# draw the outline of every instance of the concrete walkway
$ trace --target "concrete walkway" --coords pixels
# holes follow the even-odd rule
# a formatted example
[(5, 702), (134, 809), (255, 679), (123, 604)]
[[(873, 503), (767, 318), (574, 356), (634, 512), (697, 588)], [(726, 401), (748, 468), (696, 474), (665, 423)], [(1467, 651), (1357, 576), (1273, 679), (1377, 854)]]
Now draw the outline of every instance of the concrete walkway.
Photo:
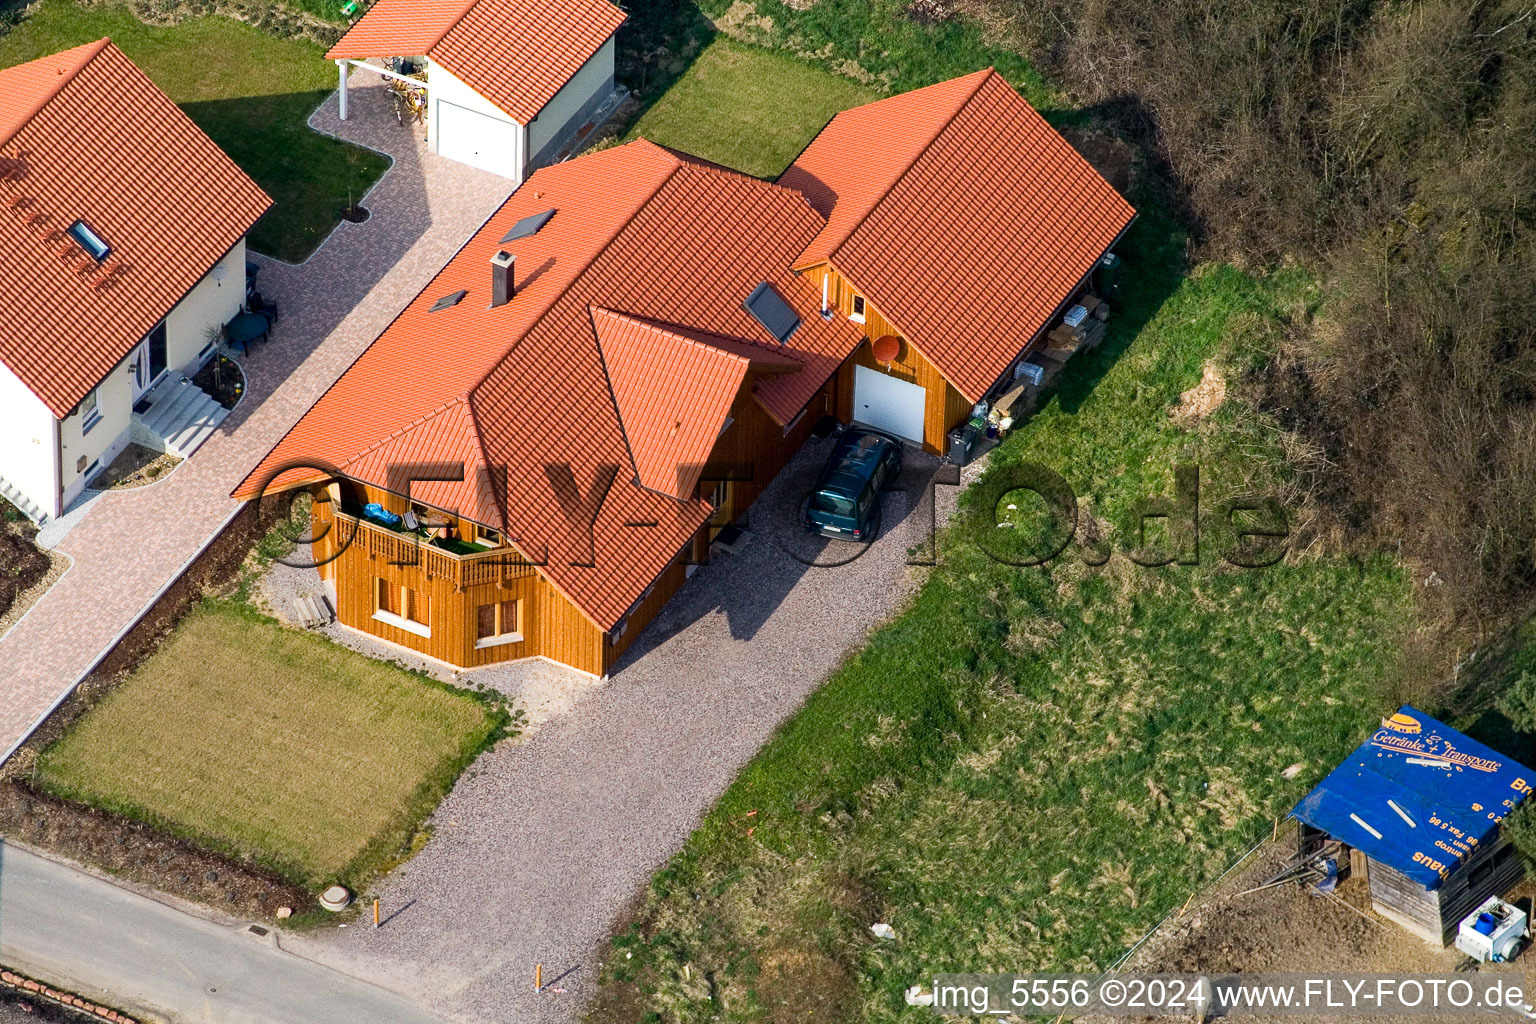
[(228, 493), (510, 193), (509, 180), (427, 154), (418, 129), (402, 128), (391, 113), (381, 76), (359, 69), (352, 78), (350, 120), (338, 121), (334, 94), (310, 119), (315, 128), (389, 153), (395, 163), (362, 202), (373, 214), (364, 224), (343, 223), (302, 267), (260, 258), (259, 290), (282, 311), (271, 341), (252, 350), (246, 360), (247, 391), (243, 400), (199, 451), (158, 484), (99, 495), (57, 546), (74, 561), (70, 570), (0, 641), (0, 751), (9, 752), (80, 678), (89, 671), (238, 510)]
[(224, 1024), (329, 1024), (341, 1021), (365, 1021), (371, 1024), (440, 1024), (439, 1019), (401, 998), (277, 948), (272, 933), (260, 938), (241, 925), (219, 926), (13, 846), (0, 847), (0, 959), (25, 972), (136, 1014), (154, 1013), (178, 1024), (197, 1022)]

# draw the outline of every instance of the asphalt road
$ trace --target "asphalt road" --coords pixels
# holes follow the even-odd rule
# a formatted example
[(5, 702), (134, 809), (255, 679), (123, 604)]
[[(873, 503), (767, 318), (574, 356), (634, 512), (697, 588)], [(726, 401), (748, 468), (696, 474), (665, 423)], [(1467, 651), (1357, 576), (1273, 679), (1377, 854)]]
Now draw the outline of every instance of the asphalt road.
[(242, 928), (219, 926), (10, 845), (0, 845), (0, 960), (20, 970), (130, 1012), (149, 1013), (179, 1024), (340, 1024), (353, 1021), (374, 1024), (442, 1024), (439, 1020), (398, 996), (282, 950)]

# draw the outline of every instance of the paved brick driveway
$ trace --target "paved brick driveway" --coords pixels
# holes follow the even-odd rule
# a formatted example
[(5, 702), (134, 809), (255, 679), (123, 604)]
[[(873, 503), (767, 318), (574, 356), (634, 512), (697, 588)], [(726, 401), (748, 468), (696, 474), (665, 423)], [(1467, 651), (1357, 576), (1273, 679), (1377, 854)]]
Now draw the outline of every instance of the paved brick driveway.
[[(885, 495), (886, 530), (864, 556), (838, 568), (808, 568), (790, 554), (847, 557), (854, 545), (810, 540), (795, 523), (800, 497), (812, 487), (831, 444), (822, 440), (804, 448), (751, 509), (753, 538), (741, 552), (700, 568), (641, 637), (609, 682), (585, 694), (572, 710), (545, 723), (522, 745), (501, 747), (481, 757), (433, 815), (434, 837), (420, 854), (385, 880), (380, 893), (386, 913), (396, 914), (381, 930), (353, 927), (282, 940), (285, 946), (469, 1020), (535, 1024), (574, 1020), (594, 984), (612, 923), (665, 859), (675, 852), (740, 768), (843, 658), (904, 601), (921, 574), (906, 565), (908, 549), (924, 544), (932, 518), (924, 497), (936, 460), (909, 454), (900, 492)], [(546, 981), (568, 970), (561, 994), (532, 992), (534, 963), (543, 963)], [(936, 498), (941, 519), (952, 509), (956, 488), (940, 487)]]
[(160, 484), (99, 496), (57, 547), (74, 559), (70, 569), (0, 642), (0, 751), (8, 751), (113, 644), (238, 508), (228, 493), (510, 193), (510, 181), (426, 153), (418, 131), (402, 128), (391, 114), (380, 76), (359, 69), (352, 78), (350, 119), (338, 121), (334, 94), (310, 119), (314, 127), (389, 153), (395, 162), (363, 202), (374, 215), (362, 224), (343, 223), (306, 264), (296, 267), (261, 258), (260, 289), (282, 312), (271, 342), (254, 349), (245, 363), (248, 383), (245, 398), (201, 449)]

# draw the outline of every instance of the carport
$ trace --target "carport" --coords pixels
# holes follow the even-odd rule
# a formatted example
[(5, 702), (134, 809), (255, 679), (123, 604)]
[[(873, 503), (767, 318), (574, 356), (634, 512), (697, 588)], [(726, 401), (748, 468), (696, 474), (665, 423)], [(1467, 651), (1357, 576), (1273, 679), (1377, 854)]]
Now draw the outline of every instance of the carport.
[[(556, 0), (531, 6), (507, 0), (378, 0), (326, 54), (339, 69), (339, 112), (342, 120), (349, 118), (348, 75), (359, 65), (425, 97), (428, 146), (433, 153), (521, 182), (534, 168), (569, 154), (616, 105), (613, 35), (625, 14), (606, 0)], [(425, 68), (425, 81), (385, 67), (395, 57)]]

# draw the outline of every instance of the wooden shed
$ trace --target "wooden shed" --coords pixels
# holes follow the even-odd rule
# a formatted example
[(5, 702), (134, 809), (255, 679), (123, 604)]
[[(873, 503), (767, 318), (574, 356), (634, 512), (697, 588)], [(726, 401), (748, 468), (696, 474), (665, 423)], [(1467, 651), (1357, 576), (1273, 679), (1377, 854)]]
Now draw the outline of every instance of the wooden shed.
[(1490, 897), (1503, 895), (1525, 875), (1523, 861), (1500, 831), (1500, 821), (1531, 793), (1531, 770), (1409, 706), (1403, 706), (1290, 812), (1300, 821), (1303, 850), (1330, 837), (1350, 847), (1352, 870), (1365, 873), (1374, 910), (1428, 940), (1444, 946), (1453, 941), (1460, 921)]

